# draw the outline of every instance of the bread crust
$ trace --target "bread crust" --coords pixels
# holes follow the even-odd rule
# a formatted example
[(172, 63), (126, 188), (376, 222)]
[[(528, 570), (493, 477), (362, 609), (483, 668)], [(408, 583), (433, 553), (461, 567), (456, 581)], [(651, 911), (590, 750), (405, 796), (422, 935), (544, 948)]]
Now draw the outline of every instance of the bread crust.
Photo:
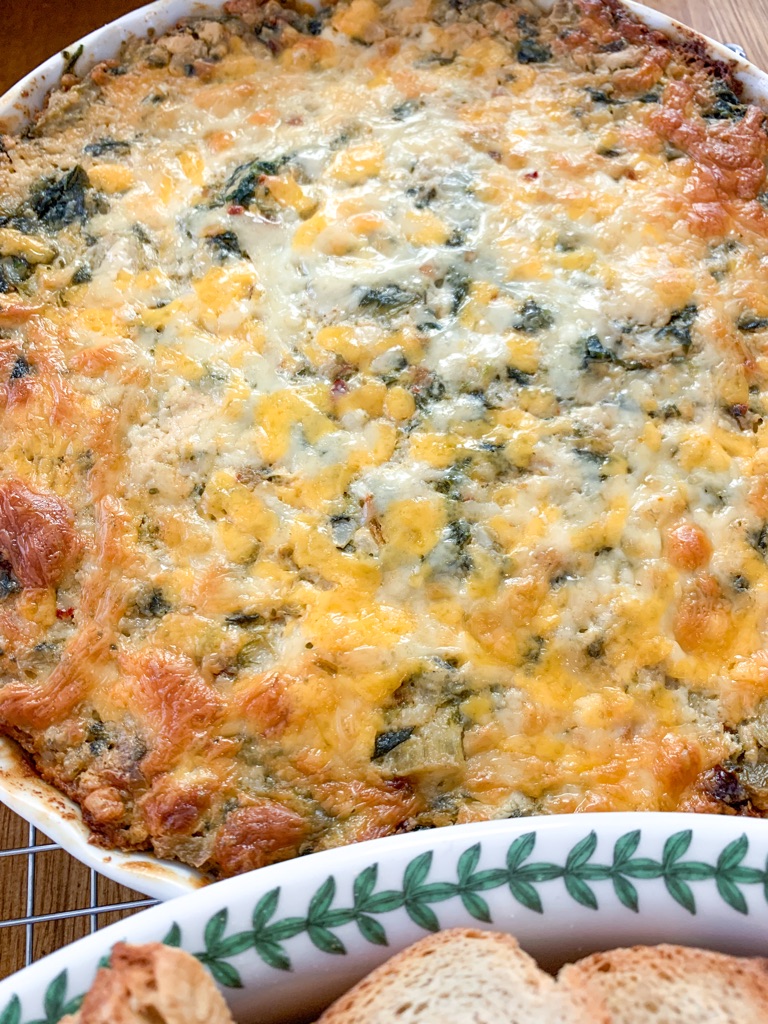
[[(534, 960), (523, 951), (514, 937), (503, 933), (457, 928), (430, 935), (401, 951), (371, 973), (328, 1008), (317, 1024), (388, 1024), (393, 1021), (418, 1021), (424, 1024), (434, 1021), (471, 1019), (481, 1024), (507, 1020), (514, 1024), (524, 1021), (551, 1024), (568, 1020), (572, 1024), (609, 1024), (609, 1020), (598, 1001), (576, 979), (575, 984), (557, 987), (552, 977), (539, 969)], [(461, 989), (473, 970), (475, 987), (469, 994)]]
[(613, 1024), (634, 1021), (648, 1022), (663, 1021), (710, 1020), (719, 1024), (736, 1024), (752, 1016), (759, 1020), (768, 1006), (768, 960), (756, 957), (742, 958), (711, 951), (668, 944), (655, 946), (641, 946), (598, 953), (562, 968), (557, 980), (565, 984), (581, 984), (597, 999), (602, 1000)]
[[(739, 1024), (746, 1019), (760, 1020), (768, 1003), (768, 959), (738, 957), (675, 945), (639, 946), (598, 953), (562, 968), (556, 980), (539, 969), (511, 935), (458, 927), (430, 935), (392, 956), (331, 1005), (318, 1020), (318, 1024), (390, 1024), (394, 1022), (426, 1024), (447, 1020), (480, 1024), (637, 1024), (674, 1024), (695, 1019), (720, 1024)], [(191, 954), (155, 943), (137, 946), (119, 943), (113, 948), (109, 968), (101, 968), (78, 1013), (63, 1020), (66, 1024), (233, 1024), (225, 1003), (207, 971)]]
[(78, 1013), (63, 1019), (62, 1024), (234, 1024), (224, 1000), (206, 969), (189, 953), (157, 943), (138, 945), (118, 943), (112, 949), (109, 967), (100, 969)]

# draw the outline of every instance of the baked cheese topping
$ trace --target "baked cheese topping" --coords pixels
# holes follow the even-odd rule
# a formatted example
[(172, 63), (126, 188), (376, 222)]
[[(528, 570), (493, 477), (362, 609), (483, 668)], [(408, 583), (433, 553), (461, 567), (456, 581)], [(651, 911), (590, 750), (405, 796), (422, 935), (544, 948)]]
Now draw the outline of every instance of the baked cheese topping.
[(4, 138), (0, 178), (0, 719), (46, 777), (75, 798), (102, 841), (179, 858), (216, 875), (398, 830), (542, 812), (697, 809), (761, 813), (768, 808), (768, 427), (765, 417), (768, 326), (768, 139), (763, 111), (743, 102), (727, 68), (642, 26), (613, 0), (564, 0), (545, 16), (529, 1), (352, 0), (316, 13), (259, 0), (230, 0), (218, 20), (193, 20), (64, 85), (24, 137)]

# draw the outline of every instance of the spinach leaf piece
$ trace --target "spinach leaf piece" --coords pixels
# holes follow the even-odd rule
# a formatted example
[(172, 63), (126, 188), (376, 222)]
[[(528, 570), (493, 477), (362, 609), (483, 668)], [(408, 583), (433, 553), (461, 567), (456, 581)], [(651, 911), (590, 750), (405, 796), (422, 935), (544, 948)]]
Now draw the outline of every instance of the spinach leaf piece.
[(46, 179), (31, 197), (31, 206), (38, 219), (48, 227), (57, 230), (78, 221), (86, 221), (88, 214), (86, 203), (86, 191), (91, 187), (87, 173), (79, 164), (57, 179)]

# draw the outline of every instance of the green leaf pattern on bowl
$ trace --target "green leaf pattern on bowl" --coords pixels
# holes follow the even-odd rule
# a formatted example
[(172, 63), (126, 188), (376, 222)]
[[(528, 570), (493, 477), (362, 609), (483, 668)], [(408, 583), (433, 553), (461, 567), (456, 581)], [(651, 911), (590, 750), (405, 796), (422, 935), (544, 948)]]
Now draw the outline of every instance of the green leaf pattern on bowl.
[[(404, 869), (401, 888), (377, 890), (378, 863), (367, 865), (352, 882), (352, 907), (334, 907), (337, 891), (336, 879), (329, 875), (310, 899), (305, 916), (277, 917), (281, 893), (278, 886), (261, 897), (253, 909), (250, 929), (228, 934), (229, 910), (223, 907), (208, 920), (203, 933), (204, 949), (195, 953), (222, 987), (243, 988), (239, 972), (230, 960), (251, 950), (269, 967), (289, 972), (292, 966), (286, 943), (304, 933), (317, 949), (330, 955), (346, 955), (347, 949), (335, 930), (354, 922), (366, 943), (388, 946), (386, 928), (378, 918), (402, 908), (415, 924), (427, 931), (439, 931), (440, 921), (434, 905), (459, 898), (470, 917), (484, 924), (492, 924), (491, 910), (481, 893), (507, 886), (514, 900), (532, 912), (545, 913), (546, 884), (561, 880), (567, 894), (579, 905), (598, 912), (600, 904), (594, 883), (610, 882), (617, 900), (630, 911), (639, 912), (639, 889), (643, 882), (661, 879), (670, 898), (691, 914), (697, 913), (693, 885), (713, 882), (720, 899), (740, 914), (750, 913), (742, 887), (761, 885), (763, 899), (768, 903), (768, 861), (763, 870), (742, 864), (750, 848), (746, 834), (725, 846), (714, 864), (684, 859), (694, 837), (691, 829), (676, 832), (666, 840), (660, 860), (637, 855), (641, 840), (641, 829), (623, 834), (614, 844), (611, 864), (594, 863), (598, 835), (592, 831), (573, 846), (562, 864), (532, 860), (538, 834), (531, 832), (514, 839), (507, 851), (504, 866), (477, 871), (482, 848), (479, 842), (460, 853), (452, 881), (428, 881), (434, 857), (432, 850), (416, 856)], [(24, 1024), (53, 1024), (79, 1008), (84, 996), (68, 998), (66, 969), (49, 983), (44, 1000), (45, 1018)], [(0, 1024), (22, 1024), (22, 1006), (15, 994), (0, 1015)], [(182, 945), (182, 930), (176, 922), (161, 941), (176, 948)]]

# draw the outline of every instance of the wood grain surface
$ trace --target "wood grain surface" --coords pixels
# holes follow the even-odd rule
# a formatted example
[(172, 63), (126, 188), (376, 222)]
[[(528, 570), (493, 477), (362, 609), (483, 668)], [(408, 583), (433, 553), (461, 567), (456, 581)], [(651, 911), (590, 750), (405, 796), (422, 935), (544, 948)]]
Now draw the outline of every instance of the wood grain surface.
[[(28, 934), (24, 924), (0, 928), (0, 979), (24, 966), (27, 942), (31, 941), (32, 959), (37, 959), (89, 933), (93, 924), (102, 927), (129, 915), (132, 911), (112, 911), (92, 918), (90, 914), (66, 917), (34, 925)], [(36, 853), (34, 860), (32, 911), (33, 915), (44, 915), (81, 910), (92, 905), (90, 871), (58, 848)], [(29, 825), (4, 807), (0, 806), (0, 923), (27, 917), (30, 857), (26, 854), (8, 854), (14, 850), (27, 847), (30, 839)], [(143, 898), (142, 894), (118, 885), (105, 878), (98, 877), (94, 903), (99, 906), (111, 906)], [(33, 842), (37, 845), (49, 845), (49, 841), (42, 833), (32, 830)]]
[[(100, 25), (142, 5), (136, 0), (102, 0), (93, 3), (82, 0), (0, 0), (3, 31), (3, 59), (0, 63), (0, 93), (51, 54), (67, 47), (72, 41)], [(654, 6), (717, 40), (740, 43), (754, 62), (768, 70), (768, 0), (656, 0)], [(90, 903), (89, 872), (59, 850), (37, 854), (34, 912), (38, 914), (87, 907)], [(1, 851), (27, 846), (28, 825), (0, 807), (0, 921), (24, 917), (27, 904), (27, 856), (3, 856)], [(35, 959), (88, 932), (91, 925), (90, 917), (77, 917), (34, 926), (33, 951)], [(23, 926), (0, 930), (0, 978), (23, 965), (26, 934)], [(99, 878), (97, 897), (101, 906), (138, 898), (138, 894)], [(98, 923), (102, 926), (121, 916), (126, 912), (99, 916)], [(38, 833), (36, 842), (45, 843), (45, 838)]]

